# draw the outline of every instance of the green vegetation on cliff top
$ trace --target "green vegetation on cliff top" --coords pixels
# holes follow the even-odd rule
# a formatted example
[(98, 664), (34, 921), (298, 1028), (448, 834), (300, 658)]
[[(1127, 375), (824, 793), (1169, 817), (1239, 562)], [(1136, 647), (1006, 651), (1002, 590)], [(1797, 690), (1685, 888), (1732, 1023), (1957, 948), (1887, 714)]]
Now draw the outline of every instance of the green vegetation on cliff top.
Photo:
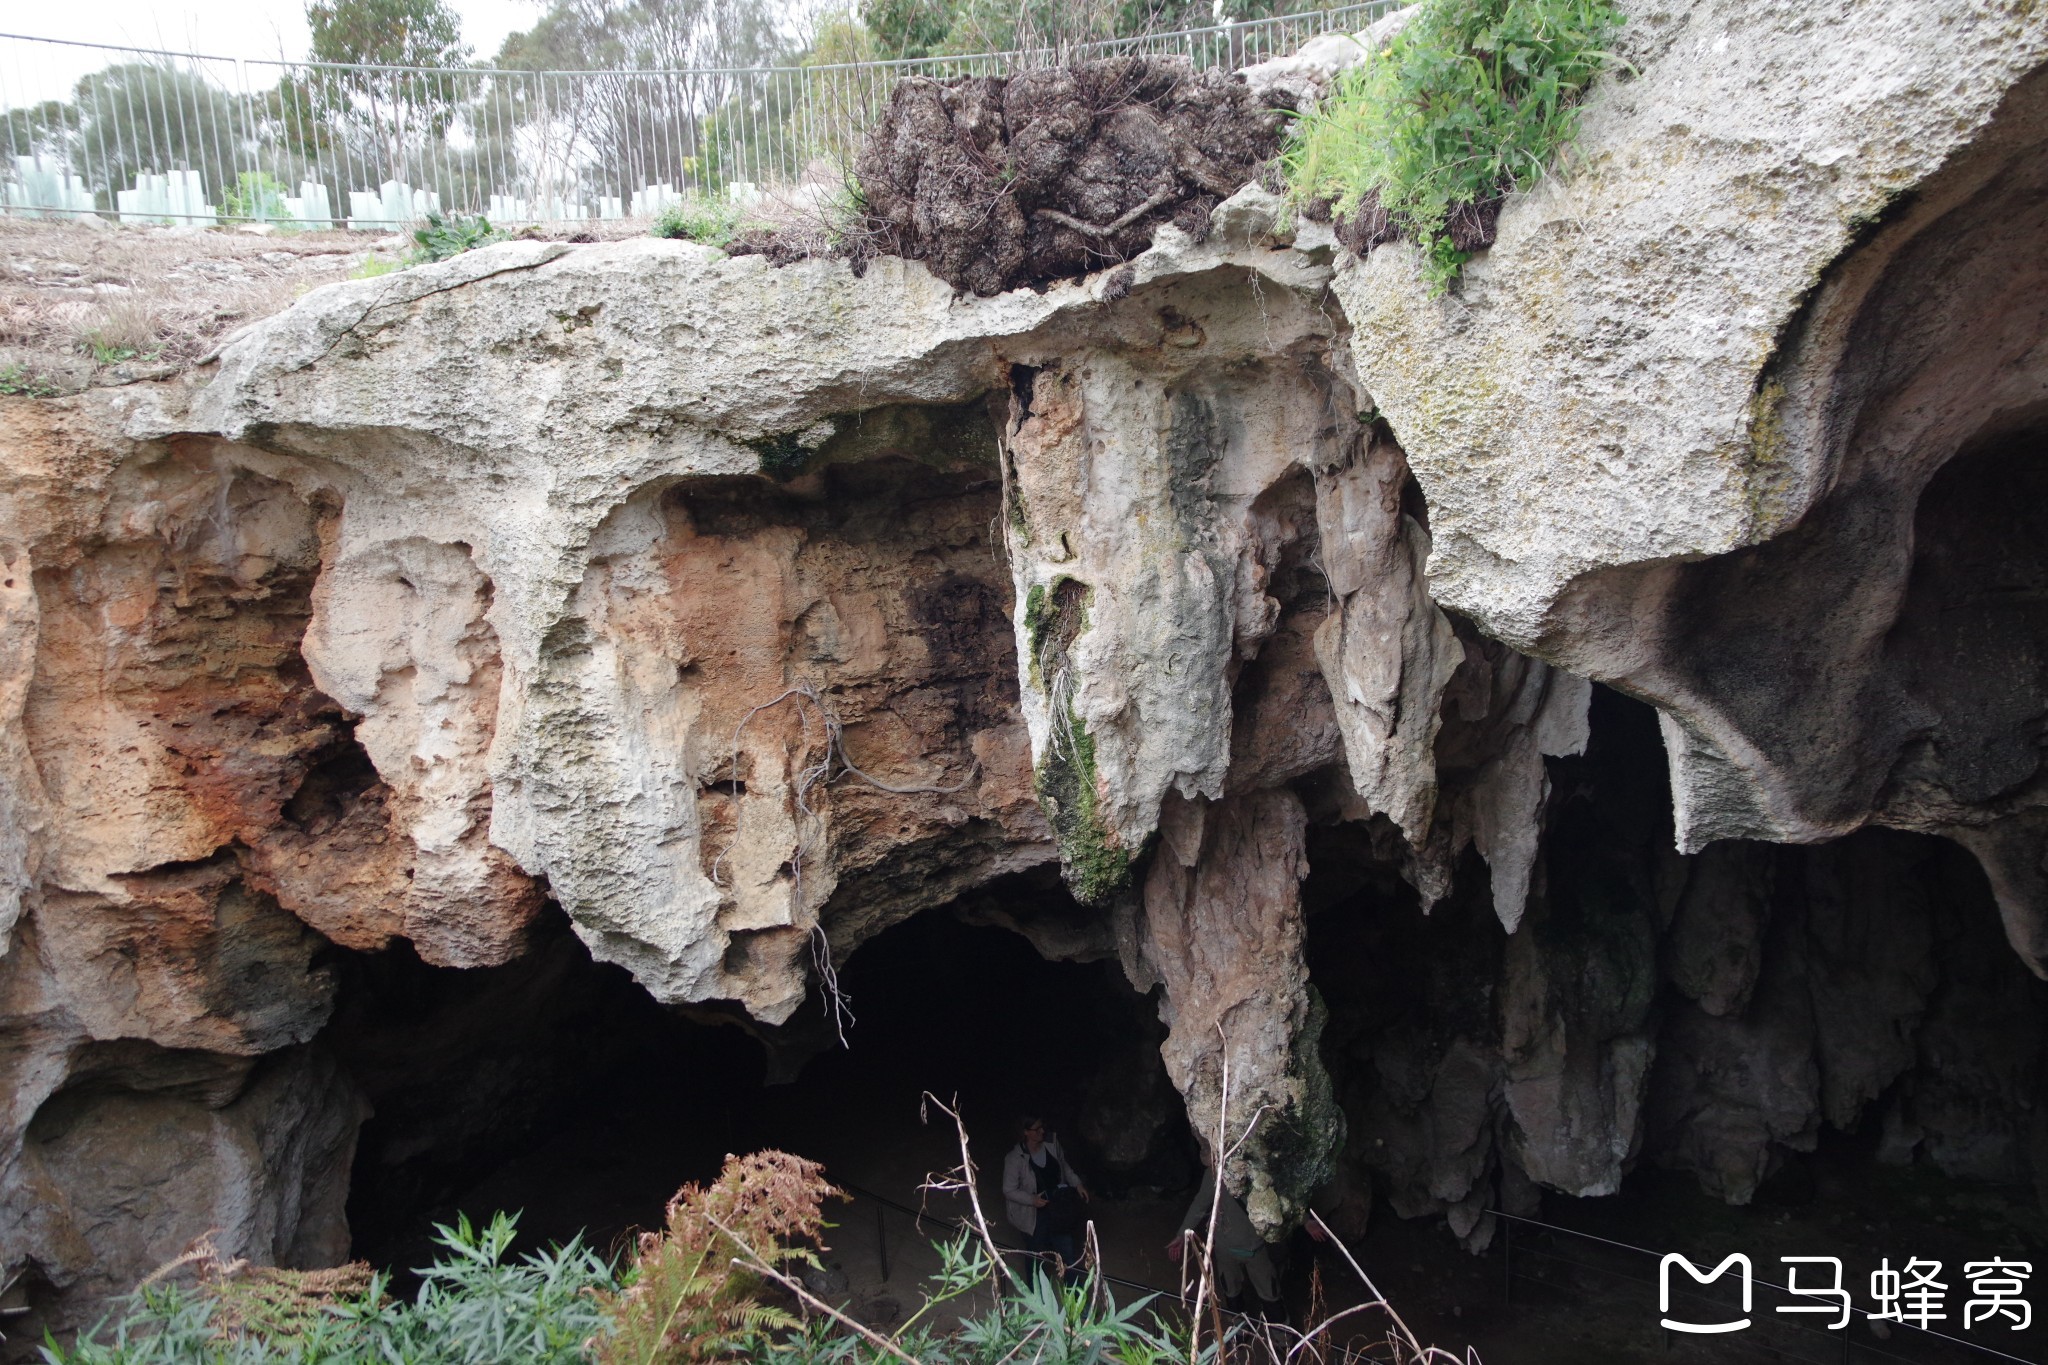
[(1338, 219), (1386, 217), (1386, 226), (1420, 245), (1433, 292), (1446, 290), (1472, 253), (1475, 237), (1491, 237), (1480, 221), (1500, 197), (1541, 177), (1553, 157), (1577, 135), (1580, 95), (1614, 59), (1605, 46), (1624, 16), (1613, 0), (1427, 0), (1424, 8), (1384, 51), (1342, 74), (1327, 100), (1299, 121), (1283, 162), (1291, 197), (1297, 206), (1327, 200)]

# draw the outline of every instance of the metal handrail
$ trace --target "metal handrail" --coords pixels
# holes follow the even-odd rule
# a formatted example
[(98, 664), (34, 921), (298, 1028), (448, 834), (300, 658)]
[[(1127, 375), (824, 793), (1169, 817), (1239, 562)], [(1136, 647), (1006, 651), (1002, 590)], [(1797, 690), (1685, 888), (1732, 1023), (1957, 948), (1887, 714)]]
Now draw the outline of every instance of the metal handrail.
[[(766, 195), (824, 197), (845, 186), (847, 165), (896, 83), (907, 76), (993, 74), (1106, 55), (1152, 53), (1230, 69), (1266, 59), (1324, 32), (1355, 30), (1396, 7), (1397, 0), (1369, 0), (1298, 14), (1053, 47), (844, 63), (529, 71), (490, 66), (439, 68), (248, 59), (0, 32), (0, 214), (204, 222), (269, 221), (284, 226), (402, 226), (437, 208), (517, 223), (649, 217), (682, 197), (752, 202)], [(11, 101), (7, 72), (52, 47), (116, 55), (102, 70), (79, 80), (66, 101)]]

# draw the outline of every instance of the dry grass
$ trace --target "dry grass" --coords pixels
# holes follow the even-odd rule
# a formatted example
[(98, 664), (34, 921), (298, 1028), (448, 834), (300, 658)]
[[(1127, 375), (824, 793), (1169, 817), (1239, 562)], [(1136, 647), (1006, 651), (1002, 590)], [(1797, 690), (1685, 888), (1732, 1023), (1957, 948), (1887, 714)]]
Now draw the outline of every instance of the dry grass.
[(65, 391), (169, 374), (208, 353), (230, 330), (283, 309), (312, 287), (345, 278), (360, 265), (378, 240), (361, 234), (325, 233), (265, 237), (233, 232), (72, 224), (0, 217), (0, 366), (17, 366)]
[(80, 354), (90, 354), (102, 362), (149, 357), (160, 349), (164, 308), (160, 292), (156, 286), (145, 283), (116, 294), (108, 294), (92, 304), (78, 321), (74, 339)]
[[(87, 387), (166, 377), (210, 354), (227, 335), (251, 322), (282, 311), (310, 289), (352, 276), (373, 255), (392, 263), (403, 261), (414, 245), (407, 234), (382, 235), (336, 231), (261, 235), (232, 230), (76, 224), (0, 216), (0, 372), (37, 391), (74, 392)], [(608, 221), (523, 228), (516, 236), (587, 242), (645, 235), (645, 221)]]

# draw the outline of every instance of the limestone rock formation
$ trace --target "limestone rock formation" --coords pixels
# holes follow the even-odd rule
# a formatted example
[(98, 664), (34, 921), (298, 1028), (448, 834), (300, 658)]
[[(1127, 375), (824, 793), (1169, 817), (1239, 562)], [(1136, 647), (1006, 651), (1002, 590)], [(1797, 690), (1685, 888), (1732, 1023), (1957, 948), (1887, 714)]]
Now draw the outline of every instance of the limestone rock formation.
[[(406, 1180), (517, 1121), (521, 1093), (563, 1094), (575, 1055), (532, 1059), (547, 1023), (496, 1024), (540, 994), (574, 1014), (579, 944), (645, 989), (635, 1004), (737, 1023), (768, 1043), (781, 1075), (833, 1035), (836, 969), (891, 924), (933, 909), (1016, 929), (1048, 956), (1115, 961), (1158, 1005), (1158, 1054), (1194, 1125), (1258, 1121), (1225, 1174), (1272, 1236), (1314, 1199), (1443, 1219), (1474, 1248), (1539, 1189), (1600, 1196), (1645, 1162), (1680, 1168), (1737, 1203), (1835, 1130), (1880, 1133), (1882, 1154), (1989, 1179), (2028, 1179), (2048, 1036), (2044, 986), (1998, 945), (1992, 897), (2028, 966), (2043, 958), (2043, 732), (2044, 130), (2048, 36), (2027, 7), (1928, 5), (1687, 2), (1631, 19), (1632, 76), (1593, 92), (1577, 161), (1508, 207), (1457, 296), (1429, 300), (1404, 247), (1354, 262), (1256, 186), (1204, 205), (1207, 235), (1152, 223), (1118, 269), (1033, 290), (967, 297), (911, 261), (770, 263), (676, 242), (507, 243), (391, 276), (330, 286), (234, 339), (197, 374), (47, 402), (0, 401), (0, 1280), (23, 1274), (73, 1317), (210, 1226), (230, 1255), (308, 1264), (341, 1256), (352, 1152)], [(411, 1085), (390, 1074), (415, 1021), (379, 1013), (432, 973), (477, 984), (461, 1008), (432, 1011)], [(1146, 1161), (1162, 1126), (1149, 1081), (1126, 1157)], [(564, 1046), (599, 1049), (618, 1018), (587, 1012)], [(378, 961), (391, 992), (344, 989)], [(431, 1122), (440, 1087), (466, 1112)]]
[(2048, 29), (2029, 7), (1871, 3), (1811, 9), (1695, 4), (1632, 14), (1622, 45), (1640, 77), (1609, 76), (1588, 100), (1580, 145), (1561, 172), (1508, 204), (1495, 246), (1473, 261), (1455, 298), (1429, 300), (1407, 247), (1384, 248), (1338, 276), (1359, 380), (1398, 433), (1432, 510), (1431, 590), (1498, 640), (1656, 703), (1666, 717), (1682, 848), (1733, 837), (1813, 842), (1874, 823), (1949, 834), (1976, 851), (1994, 878), (2014, 945), (2039, 970), (2048, 969), (2038, 685), (2040, 624), (2025, 604), (2042, 571), (2035, 487), (2048, 362), (2039, 310), (2048, 111)]

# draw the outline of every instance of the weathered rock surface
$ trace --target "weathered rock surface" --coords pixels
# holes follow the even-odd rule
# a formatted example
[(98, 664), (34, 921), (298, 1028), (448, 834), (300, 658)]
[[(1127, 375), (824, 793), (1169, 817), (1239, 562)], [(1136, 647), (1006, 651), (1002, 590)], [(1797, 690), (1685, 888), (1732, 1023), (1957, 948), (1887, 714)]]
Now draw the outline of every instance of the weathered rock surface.
[(1307, 873), (1305, 813), (1297, 796), (1281, 789), (1210, 802), (1172, 799), (1132, 933), (1136, 950), (1127, 970), (1141, 990), (1161, 983), (1169, 1035), (1162, 1048), (1169, 1075), (1184, 1096), (1194, 1131), (1223, 1154), (1237, 1146), (1246, 1174), (1245, 1208), (1260, 1225), (1284, 1227), (1310, 1191), (1327, 1178), (1343, 1129), (1319, 1051), (1322, 1020), (1302, 969), (1304, 925), (1298, 887)]
[(1812, 842), (1874, 823), (1953, 834), (1987, 863), (2015, 946), (2041, 971), (2048, 910), (2041, 808), (2039, 623), (2025, 604), (2042, 572), (2034, 497), (2048, 361), (2041, 311), (2048, 29), (2029, 7), (1871, 3), (1818, 9), (1700, 3), (1634, 14), (1621, 42), (1641, 77), (1604, 80), (1588, 100), (1580, 145), (1561, 173), (1508, 204), (1495, 246), (1472, 263), (1455, 298), (1427, 299), (1408, 247), (1385, 248), (1338, 275), (1359, 379), (1400, 437), (1432, 510), (1431, 590), (1495, 638), (1654, 702), (1665, 712), (1682, 848), (1732, 836)]
[[(18, 1100), (0, 1191), (31, 1198), (26, 1132), (42, 1104), (81, 1075), (69, 1060), (116, 1038), (235, 1059), (307, 1044), (325, 1023), (332, 990), (310, 956), (322, 942), (370, 952), (402, 939), (426, 962), (475, 970), (517, 958), (544, 898), (558, 902), (588, 946), (668, 1003), (737, 1002), (765, 1027), (790, 1017), (824, 963), (905, 915), (1056, 857), (1094, 900), (1136, 897), (1134, 868), (1170, 800), (1246, 833), (1204, 852), (1199, 836), (1132, 969), (1168, 984), (1174, 1077), (1203, 1116), (1214, 1101), (1212, 1023), (1241, 1038), (1239, 1112), (1277, 1106), (1243, 1169), (1262, 1223), (1282, 1227), (1339, 1139), (1285, 897), (1272, 935), (1205, 946), (1204, 927), (1300, 877), (1300, 804), (1288, 784), (1336, 772), (1356, 815), (1427, 809), (1436, 682), (1463, 656), (1414, 572), (1422, 533), (1401, 512), (1399, 448), (1369, 441), (1329, 363), (1326, 250), (1273, 242), (1273, 200), (1248, 191), (1201, 247), (1170, 231), (1116, 279), (965, 303), (918, 268), (881, 260), (859, 278), (826, 261), (780, 270), (686, 246), (517, 244), (319, 294), (233, 343), (208, 381), (9, 408), (7, 689), (5, 869), (26, 945), (7, 960), (42, 1005), (16, 1015)], [(99, 1292), (52, 1224), (7, 1254), (63, 1291)], [(304, 1189), (265, 1193), (272, 1220), (341, 1198), (347, 1154), (333, 1144)], [(1328, 628), (1315, 544), (1347, 536), (1349, 633)], [(348, 1134), (362, 1103), (342, 1077), (298, 1094), (305, 1124)], [(1070, 606), (1053, 659), (1030, 625), (1036, 588)], [(248, 1230), (222, 1250), (262, 1258), (315, 1254)], [(1390, 648), (1418, 659), (1378, 659), (1369, 620), (1416, 621)], [(207, 1226), (197, 1205), (135, 1243), (152, 1247)], [(84, 1203), (103, 1197), (87, 1163), (51, 1156)], [(155, 1081), (90, 1091), (118, 1110)], [(1343, 492), (1368, 461), (1380, 483), (1363, 503)], [(227, 1115), (240, 1091), (215, 1086), (204, 1112)], [(1360, 706), (1399, 712), (1382, 731), (1355, 720)], [(1061, 778), (1084, 737), (1098, 758)], [(1158, 540), (1125, 539), (1130, 520), (1150, 520)], [(1055, 723), (1055, 692), (1084, 721)]]
[[(2047, 1036), (2041, 984), (1996, 948), (1990, 897), (2037, 970), (2044, 899), (2043, 338), (2043, 31), (2029, 11), (1888, 3), (1733, 11), (1699, 0), (1631, 24), (1637, 78), (1595, 91), (1577, 164), (1509, 207), (1457, 298), (1429, 301), (1403, 247), (1336, 264), (1326, 230), (1287, 236), (1274, 197), (1249, 187), (1212, 206), (1205, 239), (1155, 223), (1119, 270), (1037, 291), (966, 297), (904, 260), (770, 266), (679, 243), (506, 244), (394, 276), (328, 287), (239, 337), (200, 377), (0, 410), (0, 1275), (26, 1274), (79, 1311), (211, 1225), (229, 1254), (308, 1263), (341, 1255), (351, 1155), (372, 1102), (367, 1158), (405, 1184), (539, 1093), (572, 1093), (574, 1065), (518, 1059), (578, 1007), (561, 922), (659, 1002), (745, 1022), (792, 1064), (828, 1036), (830, 1012), (789, 1023), (863, 941), (942, 904), (1158, 989), (1166, 1071), (1198, 1129), (1232, 1117), (1263, 1116), (1228, 1175), (1271, 1234), (1314, 1198), (1443, 1218), (1472, 1247), (1542, 1188), (1601, 1195), (1643, 1161), (1679, 1167), (1737, 1203), (1832, 1129), (1882, 1128), (1884, 1152), (1999, 1181), (2026, 1177)], [(475, 981), (474, 1000), (421, 1023), (336, 983), (374, 959), (396, 1001), (418, 971)], [(526, 992), (560, 1007), (490, 1036)], [(461, 1120), (426, 1121), (440, 1090), (475, 1100)], [(584, 1017), (568, 1046), (602, 1046), (609, 1015)], [(391, 1074), (416, 1021), (422, 1076)]]

